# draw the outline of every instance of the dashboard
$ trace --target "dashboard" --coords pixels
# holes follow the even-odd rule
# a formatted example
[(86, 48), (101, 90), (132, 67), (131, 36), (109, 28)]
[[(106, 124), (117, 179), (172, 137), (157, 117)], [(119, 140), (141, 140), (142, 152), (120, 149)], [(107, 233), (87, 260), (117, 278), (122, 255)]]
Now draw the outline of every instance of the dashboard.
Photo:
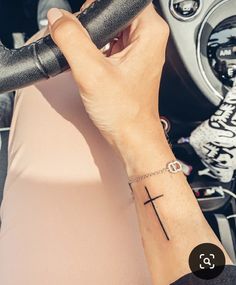
[[(174, 48), (168, 55), (169, 60), (171, 65), (185, 84), (188, 89), (192, 89), (195, 84), (198, 90), (197, 96), (204, 96), (214, 105), (218, 105), (233, 84), (233, 80), (236, 74), (236, 0), (160, 0), (155, 2), (170, 25)], [(187, 79), (191, 77), (191, 82)]]

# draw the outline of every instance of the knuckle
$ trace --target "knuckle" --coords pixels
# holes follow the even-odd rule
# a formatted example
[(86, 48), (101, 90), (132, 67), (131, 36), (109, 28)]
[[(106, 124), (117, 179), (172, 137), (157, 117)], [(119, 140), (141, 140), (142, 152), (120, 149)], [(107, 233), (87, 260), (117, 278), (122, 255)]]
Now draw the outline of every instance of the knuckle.
[(65, 18), (59, 23), (58, 24), (55, 28), (53, 33), (55, 38), (59, 39), (64, 40), (71, 38), (78, 30), (78, 25), (73, 21), (69, 19)]
[(160, 37), (160, 36), (164, 39), (162, 40), (167, 40), (169, 38), (170, 30), (169, 26), (166, 21), (159, 16), (157, 16), (156, 20), (153, 26), (153, 32), (155, 35)]
[(163, 20), (162, 23), (162, 31), (166, 38), (168, 38), (170, 34), (170, 30), (169, 26), (166, 21)]

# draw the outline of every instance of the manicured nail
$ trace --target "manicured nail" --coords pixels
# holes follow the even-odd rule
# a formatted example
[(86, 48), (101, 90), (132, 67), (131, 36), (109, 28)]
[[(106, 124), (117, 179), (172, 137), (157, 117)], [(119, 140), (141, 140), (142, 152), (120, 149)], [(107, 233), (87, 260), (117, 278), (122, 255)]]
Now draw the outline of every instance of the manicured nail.
[(49, 22), (50, 25), (52, 25), (62, 17), (63, 17), (63, 14), (60, 9), (55, 8), (51, 8), (53, 9), (50, 9), (47, 15)]

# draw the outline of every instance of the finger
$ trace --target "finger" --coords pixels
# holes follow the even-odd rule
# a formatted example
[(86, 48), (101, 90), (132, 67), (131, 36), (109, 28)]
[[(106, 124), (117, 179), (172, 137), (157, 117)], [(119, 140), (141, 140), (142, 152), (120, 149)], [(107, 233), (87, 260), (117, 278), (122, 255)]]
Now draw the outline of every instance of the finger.
[(144, 60), (142, 62), (147, 62), (151, 61), (152, 62), (156, 59), (160, 58), (164, 58), (164, 54), (158, 57), (156, 53), (164, 53), (166, 46), (169, 34), (169, 28), (167, 24), (157, 13), (153, 5), (151, 4), (134, 20), (129, 29), (124, 35), (124, 44), (127, 48), (122, 52), (121, 57), (125, 56), (127, 59), (137, 63), (141, 63), (141, 61), (138, 61), (135, 59), (141, 55)]
[(89, 0), (85, 1), (85, 2), (81, 7), (79, 12), (74, 13), (75, 16), (78, 16), (86, 9), (94, 2), (97, 0)]
[(82, 85), (85, 81), (89, 80), (88, 76), (92, 74), (94, 76), (99, 75), (103, 72), (105, 72), (105, 66), (106, 62), (105, 58), (102, 54), (93, 43), (90, 38), (87, 32), (83, 27), (76, 17), (68, 12), (61, 10), (53, 8), (48, 13), (48, 18), (50, 26), (50, 31), (53, 39), (62, 52), (66, 58), (78, 83)]
[[(81, 7), (79, 12), (76, 14), (75, 14), (76, 16), (80, 14), (89, 7), (92, 3), (96, 1), (97, 0), (87, 0)], [(106, 46), (101, 49), (101, 51), (103, 54), (107, 56), (107, 54), (110, 54), (109, 49), (110, 51), (110, 44), (107, 44)]]
[(87, 8), (94, 2), (96, 1), (94, 0), (89, 0), (85, 1), (85, 2), (82, 6), (80, 10), (81, 11), (83, 11)]
[(168, 29), (168, 25), (167, 24), (163, 19), (157, 12), (153, 4), (150, 4), (133, 22), (131, 26), (131, 32), (134, 31), (138, 34), (141, 34), (150, 35), (157, 32), (158, 31), (161, 33), (167, 29)]
[(124, 47), (122, 37), (118, 38), (116, 38), (111, 42), (110, 49), (107, 54), (108, 58), (109, 57), (115, 54), (120, 52), (120, 51), (124, 49)]

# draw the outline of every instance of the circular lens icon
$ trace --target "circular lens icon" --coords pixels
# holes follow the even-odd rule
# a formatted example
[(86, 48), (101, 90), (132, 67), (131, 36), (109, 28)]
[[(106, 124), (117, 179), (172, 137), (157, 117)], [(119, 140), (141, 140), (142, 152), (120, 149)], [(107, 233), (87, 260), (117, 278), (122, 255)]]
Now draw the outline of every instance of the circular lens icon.
[(209, 243), (205, 243), (199, 245), (193, 249), (190, 255), (189, 260), (189, 265), (191, 270), (194, 275), (201, 279), (208, 280), (213, 279), (217, 277), (223, 272), (225, 265), (225, 256), (222, 250), (217, 246), (213, 244)]

